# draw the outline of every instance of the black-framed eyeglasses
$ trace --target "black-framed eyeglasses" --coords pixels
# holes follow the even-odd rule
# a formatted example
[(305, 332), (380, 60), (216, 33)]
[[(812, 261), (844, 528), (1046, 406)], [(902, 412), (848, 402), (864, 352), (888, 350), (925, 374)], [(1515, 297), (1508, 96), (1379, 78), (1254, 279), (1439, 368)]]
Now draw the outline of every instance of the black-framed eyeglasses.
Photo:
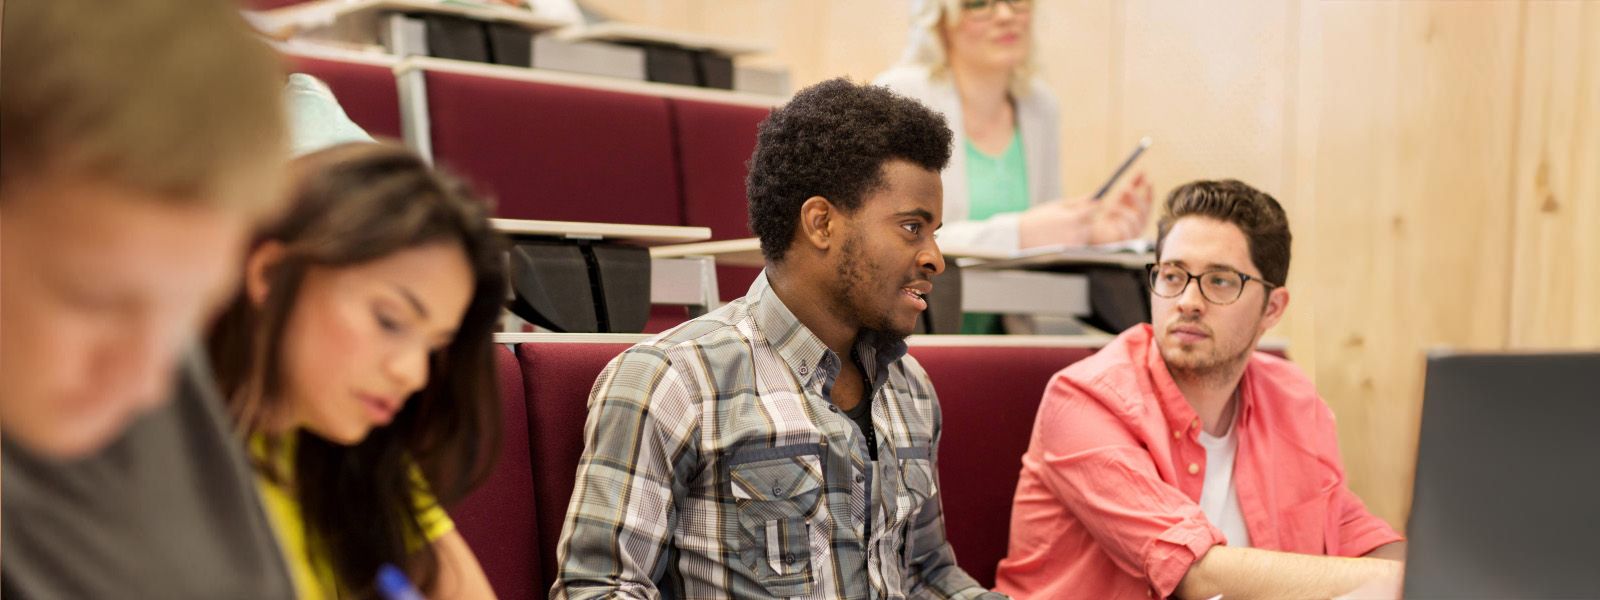
[(1210, 303), (1218, 305), (1231, 304), (1240, 298), (1247, 283), (1253, 281), (1260, 283), (1267, 291), (1282, 285), (1229, 269), (1217, 269), (1197, 274), (1193, 274), (1174, 264), (1159, 263), (1147, 265), (1148, 279), (1152, 293), (1162, 298), (1175, 298), (1181, 296), (1186, 290), (1190, 282), (1198, 280), (1202, 296)]
[(1032, 0), (962, 0), (961, 5), (964, 14), (977, 19), (986, 19), (991, 17), (995, 14), (997, 5), (1003, 2), (1009, 5), (1014, 14), (1020, 14), (1027, 13), (1031, 8)]

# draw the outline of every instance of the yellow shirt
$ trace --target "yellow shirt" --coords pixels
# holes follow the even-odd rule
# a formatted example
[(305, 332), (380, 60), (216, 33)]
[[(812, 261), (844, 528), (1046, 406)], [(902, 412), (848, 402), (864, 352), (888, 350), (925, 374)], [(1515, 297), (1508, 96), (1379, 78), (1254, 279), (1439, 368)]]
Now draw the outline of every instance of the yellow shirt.
[[(285, 556), (299, 599), (304, 600), (331, 600), (339, 598), (339, 585), (332, 563), (328, 557), (319, 553), (314, 556), (308, 548), (301, 508), (291, 491), (273, 482), (258, 471), (256, 480), (263, 502)], [(429, 544), (455, 530), (455, 525), (433, 496), (420, 472), (413, 466), (411, 472), (416, 488), (414, 503), (420, 510), (419, 521)], [(288, 436), (276, 460), (281, 474), (292, 479), (293, 475), (294, 436)], [(265, 453), (265, 439), (259, 435), (253, 437), (250, 443), (252, 454), (259, 458)]]

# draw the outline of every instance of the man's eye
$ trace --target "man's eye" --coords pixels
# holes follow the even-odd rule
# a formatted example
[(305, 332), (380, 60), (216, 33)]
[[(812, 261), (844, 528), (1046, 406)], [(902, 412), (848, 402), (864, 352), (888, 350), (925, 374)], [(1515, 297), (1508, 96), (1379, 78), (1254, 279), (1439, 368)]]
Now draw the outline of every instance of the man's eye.
[(916, 234), (920, 233), (921, 228), (921, 224), (917, 223), (907, 223), (901, 226), (911, 233)]

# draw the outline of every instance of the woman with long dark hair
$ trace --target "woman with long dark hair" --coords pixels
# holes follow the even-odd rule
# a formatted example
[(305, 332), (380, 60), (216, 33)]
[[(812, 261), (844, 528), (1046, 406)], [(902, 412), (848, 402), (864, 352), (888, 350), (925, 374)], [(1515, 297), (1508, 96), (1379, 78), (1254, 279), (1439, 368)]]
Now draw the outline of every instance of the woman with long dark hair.
[(487, 206), (458, 181), (432, 169), (410, 151), (390, 144), (361, 143), (336, 146), (296, 160), (294, 194), (290, 210), (258, 234), (247, 258), (242, 290), (212, 329), (207, 346), (236, 425), (250, 447), (262, 492), (303, 598), (375, 598), (374, 578), (382, 564), (396, 564), (432, 598), (477, 598), (494, 596), (478, 563), (442, 508), (474, 487), (489, 470), (499, 433), (492, 335), (506, 292), (501, 239), (490, 229)]

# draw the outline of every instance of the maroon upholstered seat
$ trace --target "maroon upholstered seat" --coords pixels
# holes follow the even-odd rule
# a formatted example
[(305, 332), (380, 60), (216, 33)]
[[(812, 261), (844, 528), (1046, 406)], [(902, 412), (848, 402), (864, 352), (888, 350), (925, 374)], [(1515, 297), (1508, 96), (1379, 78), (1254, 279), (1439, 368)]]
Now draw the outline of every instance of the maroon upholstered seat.
[(681, 166), (686, 224), (711, 228), (714, 240), (738, 239), (750, 236), (745, 186), (747, 166), (755, 147), (758, 124), (771, 112), (769, 108), (686, 100), (671, 100), (673, 118), (677, 133), (676, 142)]
[(502, 403), (502, 446), (495, 468), (484, 484), (450, 510), (453, 520), (483, 567), (499, 598), (543, 598), (548, 585), (538, 570), (541, 549), (533, 484), (525, 387), (520, 364), (509, 348), (497, 344), (496, 351)]
[(387, 66), (289, 54), (285, 56), (286, 68), (294, 72), (307, 73), (326, 82), (350, 118), (373, 136), (398, 140), (403, 137), (396, 80), (391, 68)]
[(938, 454), (942, 498), (947, 534), (960, 566), (986, 587), (992, 587), (997, 564), (1007, 553), (1012, 500), (1020, 474), (1021, 458), (1027, 450), (1036, 414), (1046, 384), (1057, 371), (1094, 353), (1092, 349), (1060, 347), (1006, 347), (912, 346), (911, 353), (929, 374), (939, 398), (943, 417), (943, 432)]
[(607, 363), (631, 345), (626, 343), (553, 343), (520, 343), (517, 352), (524, 376), (527, 408), (532, 425), (533, 471), (534, 490), (538, 498), (537, 519), (540, 532), (537, 575), (546, 588), (555, 581), (557, 562), (557, 546), (574, 484), (577, 466), (584, 447), (583, 435), (589, 394), (595, 381)]
[(468, 177), (497, 198), (497, 217), (512, 218), (665, 225), (682, 225), (682, 211), (667, 100), (660, 97), (440, 71), (425, 72), (433, 154), (438, 162)]
[[(710, 227), (715, 240), (747, 238), (752, 235), (748, 226), (748, 206), (745, 187), (748, 164), (754, 150), (758, 125), (770, 112), (771, 108), (675, 99), (672, 104), (679, 161), (681, 165), (685, 221), (686, 225)], [(719, 295), (726, 301), (743, 296), (760, 270), (746, 267), (718, 266)]]

